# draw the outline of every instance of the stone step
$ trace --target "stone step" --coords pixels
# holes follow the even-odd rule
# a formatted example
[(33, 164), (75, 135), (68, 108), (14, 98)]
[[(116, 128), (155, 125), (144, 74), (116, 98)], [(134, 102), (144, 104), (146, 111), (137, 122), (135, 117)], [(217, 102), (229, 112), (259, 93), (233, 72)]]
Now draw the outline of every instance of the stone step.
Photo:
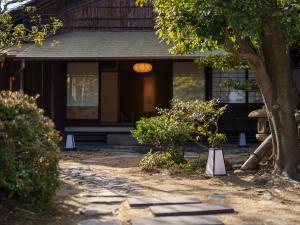
[(175, 217), (169, 217), (149, 218), (137, 218), (132, 220), (132, 225), (224, 225), (220, 220), (213, 216), (177, 216)]
[(80, 212), (81, 215), (88, 216), (97, 216), (106, 215), (110, 215), (114, 214), (117, 210), (117, 206), (100, 204), (95, 205), (93, 204), (81, 209)]
[(234, 209), (227, 205), (222, 204), (208, 203), (205, 203), (201, 204), (190, 204), (182, 205), (184, 204), (177, 205), (157, 206), (151, 206), (150, 209), (154, 216), (158, 217), (165, 216), (179, 216), (200, 215), (209, 215), (225, 213), (233, 213)]
[(135, 198), (129, 198), (128, 200), (128, 204), (132, 207), (143, 207), (159, 205), (168, 205), (177, 204), (175, 205), (184, 204), (188, 204), (201, 203), (201, 202), (198, 198), (192, 197), (188, 197), (182, 196), (184, 197), (155, 197)]
[(120, 203), (126, 200), (124, 199), (126, 198), (116, 197), (91, 197), (87, 198), (87, 203), (92, 204), (92, 203), (95, 204), (113, 204)]
[(121, 225), (123, 224), (119, 221), (115, 219), (108, 219), (104, 220), (100, 219), (92, 219), (90, 220), (85, 220), (78, 223), (77, 225)]
[(98, 191), (92, 191), (84, 192), (79, 195), (82, 197), (125, 197), (128, 195), (126, 194), (120, 193), (115, 191), (107, 190), (100, 190)]

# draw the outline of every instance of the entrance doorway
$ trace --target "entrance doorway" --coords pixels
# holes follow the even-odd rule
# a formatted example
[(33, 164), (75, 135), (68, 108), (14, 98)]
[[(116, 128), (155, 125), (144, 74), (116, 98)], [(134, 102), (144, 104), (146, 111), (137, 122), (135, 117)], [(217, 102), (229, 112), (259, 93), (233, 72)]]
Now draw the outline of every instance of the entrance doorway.
[(119, 118), (119, 105), (118, 80), (118, 73), (116, 72), (102, 72), (101, 77), (101, 122), (108, 123), (114, 123), (118, 122)]

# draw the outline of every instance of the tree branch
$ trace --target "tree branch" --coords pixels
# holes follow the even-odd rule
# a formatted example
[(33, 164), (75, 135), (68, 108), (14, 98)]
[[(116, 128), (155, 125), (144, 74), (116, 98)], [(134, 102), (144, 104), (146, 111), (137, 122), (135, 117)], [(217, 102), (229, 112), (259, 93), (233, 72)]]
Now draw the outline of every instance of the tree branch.
[(18, 3), (22, 3), (28, 1), (26, 0), (0, 0), (0, 12), (1, 14), (6, 13), (11, 5)]
[(256, 55), (252, 50), (248, 52), (247, 53), (246, 49), (238, 48), (235, 47), (235, 45), (230, 38), (229, 32), (228, 28), (225, 28), (224, 33), (224, 38), (225, 46), (230, 52), (238, 57), (239, 57), (246, 60), (257, 57), (257, 53)]

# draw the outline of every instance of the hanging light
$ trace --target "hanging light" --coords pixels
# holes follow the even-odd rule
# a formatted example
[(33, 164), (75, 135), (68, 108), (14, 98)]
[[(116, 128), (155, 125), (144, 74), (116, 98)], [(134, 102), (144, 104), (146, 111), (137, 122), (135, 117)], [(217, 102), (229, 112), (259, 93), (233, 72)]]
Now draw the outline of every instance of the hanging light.
[(135, 72), (140, 73), (148, 73), (152, 71), (153, 67), (151, 64), (147, 63), (136, 63), (135, 65), (134, 63), (133, 69)]

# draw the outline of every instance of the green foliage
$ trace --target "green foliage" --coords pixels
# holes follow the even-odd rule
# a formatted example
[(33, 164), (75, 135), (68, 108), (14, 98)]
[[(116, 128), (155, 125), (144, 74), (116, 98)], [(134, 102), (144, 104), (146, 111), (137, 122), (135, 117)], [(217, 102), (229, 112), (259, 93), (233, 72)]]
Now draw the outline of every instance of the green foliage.
[[(287, 46), (295, 45), (299, 46), (300, 20), (300, 13), (299, 15), (300, 4), (300, 0), (214, 0), (137, 0), (137, 4), (141, 6), (147, 2), (151, 2), (157, 15), (156, 22), (157, 34), (167, 43), (172, 45), (171, 51), (181, 54), (202, 51), (225, 49), (230, 55), (211, 59), (218, 62), (214, 64), (223, 64), (227, 59), (232, 62), (232, 57), (248, 60), (250, 56), (256, 56), (260, 57), (263, 52), (263, 41), (264, 33), (268, 33), (273, 32), (273, 35), (280, 35), (276, 30), (279, 26)], [(224, 63), (228, 66), (231, 63)]]
[(173, 157), (170, 151), (157, 152), (153, 152), (151, 149), (143, 158), (140, 162), (139, 165), (140, 168), (144, 171), (148, 172), (152, 172), (158, 169), (167, 168), (173, 167), (172, 166), (176, 163), (173, 161)]
[(218, 120), (226, 112), (226, 107), (218, 107), (218, 101), (214, 100), (208, 101), (185, 101), (173, 100), (169, 109), (158, 109), (159, 116), (148, 118), (144, 118), (137, 122), (136, 128), (132, 133), (141, 144), (152, 145), (161, 149), (166, 149), (168, 150), (176, 148), (178, 149), (180, 146), (188, 141), (192, 141), (198, 145), (200, 141), (207, 140), (214, 147), (218, 147), (224, 142), (226, 138), (224, 134), (219, 133), (218, 124)]
[(204, 173), (206, 168), (207, 160), (207, 158), (198, 158), (200, 159), (195, 159), (190, 161), (185, 164), (183, 168), (187, 171), (189, 171), (193, 172), (197, 171), (201, 173)]
[(251, 91), (259, 91), (259, 88), (256, 80), (253, 79), (249, 80), (242, 80), (244, 81), (228, 78), (225, 82), (225, 86), (238, 90)]
[(221, 71), (229, 71), (235, 69), (245, 69), (249, 68), (248, 63), (244, 60), (242, 60), (231, 54), (214, 55), (208, 54), (207, 56), (198, 58), (196, 61), (197, 64), (204, 66), (209, 66), (212, 68), (218, 69)]
[(155, 172), (161, 169), (167, 169), (170, 173), (187, 172), (193, 172), (193, 173), (197, 172), (202, 173), (205, 171), (207, 158), (203, 158), (195, 159), (189, 161), (185, 161), (187, 160), (181, 162), (175, 161), (171, 151), (164, 151), (154, 152), (151, 150), (143, 157), (144, 158), (140, 161), (139, 166), (143, 171), (148, 172)]
[(140, 144), (152, 145), (160, 149), (162, 151), (153, 153), (151, 150), (141, 161), (139, 166), (145, 171), (152, 171), (161, 168), (166, 168), (174, 171), (183, 169), (191, 171), (194, 170), (198, 170), (202, 171), (204, 167), (200, 161), (196, 162), (187, 162), (184, 158), (184, 151), (182, 145), (188, 141), (192, 141), (197, 144), (202, 145), (198, 142), (206, 140), (215, 148), (220, 147), (221, 144), (226, 141), (226, 136), (218, 131), (218, 120), (226, 112), (226, 107), (218, 107), (218, 100), (204, 101), (183, 101), (175, 100), (171, 102), (171, 107), (168, 109), (158, 109), (158, 116), (149, 118), (142, 118), (136, 125), (136, 129), (132, 131), (133, 136), (136, 137)]
[[(52, 17), (48, 18), (45, 22), (40, 15), (36, 14), (36, 9), (33, 7), (23, 7), (24, 17), (21, 23), (16, 22), (11, 13), (6, 9), (1, 10), (0, 17), (0, 53), (4, 54), (10, 47), (15, 46), (21, 47), (24, 42), (32, 42), (39, 45), (42, 45), (43, 41), (50, 35), (56, 34), (57, 30), (62, 27), (62, 22), (56, 18)], [(22, 24), (25, 20), (27, 24)], [(7, 2), (12, 2), (11, 0)]]
[(58, 186), (58, 171), (59, 149), (58, 143), (61, 139), (51, 120), (43, 116), (43, 111), (36, 106), (36, 97), (30, 97), (19, 92), (6, 92), (4, 91), (0, 93), (0, 185), (0, 189), (10, 197), (20, 201), (24, 205), (38, 210), (46, 208), (50, 206), (53, 197)]
[(152, 145), (161, 149), (169, 149), (173, 147), (173, 146), (177, 146), (186, 141), (187, 141), (186, 137), (182, 135), (182, 131), (180, 126), (179, 121), (174, 121), (170, 118), (165, 115), (161, 115), (159, 116), (147, 118), (143, 118), (139, 121), (138, 121), (136, 125), (136, 129), (132, 131), (133, 136), (138, 139), (139, 143), (147, 145)]
[(197, 144), (201, 141), (207, 140), (211, 145), (213, 147), (219, 147), (226, 139), (225, 135), (220, 133), (219, 132), (218, 122), (221, 116), (226, 112), (227, 106), (219, 107), (219, 100), (201, 101), (185, 101), (173, 100), (169, 109), (158, 109), (159, 114), (164, 115), (173, 123), (177, 123), (177, 128), (183, 137), (190, 141), (192, 141)]

